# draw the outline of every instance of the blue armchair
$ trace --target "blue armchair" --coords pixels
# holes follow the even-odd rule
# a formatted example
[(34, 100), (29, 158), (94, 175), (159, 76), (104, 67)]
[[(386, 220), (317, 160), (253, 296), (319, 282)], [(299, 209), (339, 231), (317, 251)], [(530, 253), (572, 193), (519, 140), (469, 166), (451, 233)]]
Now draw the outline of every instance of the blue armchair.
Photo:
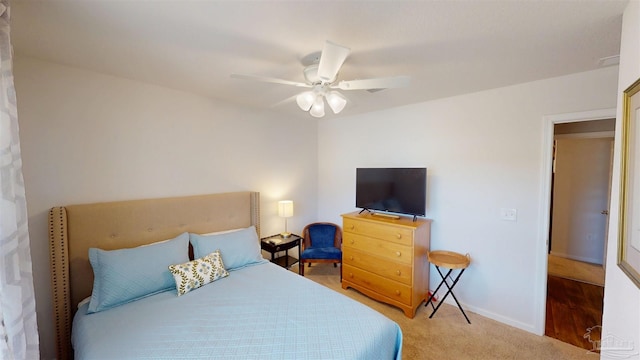
[[(341, 249), (342, 241), (342, 230), (338, 225), (326, 222), (318, 222), (307, 225), (303, 230), (303, 234), (302, 249), (300, 259), (299, 274), (304, 276), (304, 265), (308, 263), (310, 267), (312, 263), (333, 263), (334, 267), (342, 263), (342, 253)], [(342, 267), (340, 270), (340, 277), (342, 280)]]

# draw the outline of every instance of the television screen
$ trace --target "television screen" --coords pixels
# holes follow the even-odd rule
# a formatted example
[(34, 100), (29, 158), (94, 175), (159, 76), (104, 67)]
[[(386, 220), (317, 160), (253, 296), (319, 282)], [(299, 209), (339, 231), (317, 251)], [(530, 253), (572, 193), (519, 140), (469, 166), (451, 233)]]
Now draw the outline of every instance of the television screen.
[(420, 216), (425, 216), (426, 210), (426, 168), (356, 168), (356, 207), (368, 210), (374, 210)]

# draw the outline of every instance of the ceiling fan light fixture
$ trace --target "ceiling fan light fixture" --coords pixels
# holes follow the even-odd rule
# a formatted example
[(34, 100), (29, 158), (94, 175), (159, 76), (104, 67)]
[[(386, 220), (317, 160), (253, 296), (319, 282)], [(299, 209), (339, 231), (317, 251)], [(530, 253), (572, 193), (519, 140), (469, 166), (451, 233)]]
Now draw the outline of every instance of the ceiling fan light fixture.
[(311, 91), (301, 92), (296, 98), (296, 101), (299, 107), (304, 111), (309, 111), (314, 103), (316, 97), (314, 93)]
[(262, 82), (306, 88), (307, 90), (291, 97), (275, 105), (291, 101), (294, 96), (298, 107), (312, 116), (317, 118), (325, 116), (325, 99), (334, 114), (340, 114), (344, 109), (349, 100), (339, 91), (364, 90), (372, 92), (392, 88), (408, 87), (410, 80), (409, 76), (398, 76), (337, 81), (338, 75), (346, 59), (350, 53), (350, 48), (326, 40), (322, 51), (312, 53), (302, 58), (301, 63), (305, 66), (303, 73), (305, 82), (287, 80), (258, 75), (231, 74), (231, 77)]
[(318, 95), (315, 100), (309, 112), (311, 116), (318, 118), (322, 117), (325, 115), (324, 106), (323, 96), (322, 95)]
[(339, 113), (343, 110), (346, 105), (347, 101), (345, 97), (343, 95), (336, 91), (331, 91), (327, 96), (327, 102), (334, 113), (334, 114), (338, 114)]

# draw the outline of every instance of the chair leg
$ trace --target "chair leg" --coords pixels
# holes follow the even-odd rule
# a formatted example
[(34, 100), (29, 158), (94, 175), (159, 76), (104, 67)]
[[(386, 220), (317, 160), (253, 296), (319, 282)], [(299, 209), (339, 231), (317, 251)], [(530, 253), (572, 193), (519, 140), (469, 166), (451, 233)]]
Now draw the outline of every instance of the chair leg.
[(308, 267), (311, 267), (311, 263), (308, 263)]
[(334, 263), (334, 268), (338, 267), (337, 266), (337, 263)]
[(304, 264), (303, 262), (299, 262), (299, 275), (304, 276)]

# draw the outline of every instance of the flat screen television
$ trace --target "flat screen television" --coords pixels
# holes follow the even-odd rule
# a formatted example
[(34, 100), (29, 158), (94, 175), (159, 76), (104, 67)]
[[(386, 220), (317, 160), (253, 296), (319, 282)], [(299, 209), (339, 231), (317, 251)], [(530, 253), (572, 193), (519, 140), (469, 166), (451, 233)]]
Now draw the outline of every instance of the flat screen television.
[(426, 173), (426, 168), (356, 168), (356, 207), (365, 210), (373, 210), (410, 215), (417, 216), (425, 216), (426, 210), (426, 188), (427, 184)]

